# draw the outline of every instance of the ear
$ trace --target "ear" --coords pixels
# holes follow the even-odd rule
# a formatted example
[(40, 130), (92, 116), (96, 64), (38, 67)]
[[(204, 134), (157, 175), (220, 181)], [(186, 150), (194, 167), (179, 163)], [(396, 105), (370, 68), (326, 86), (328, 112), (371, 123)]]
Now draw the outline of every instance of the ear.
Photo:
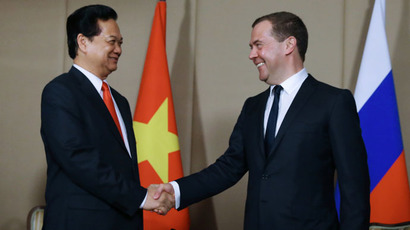
[(77, 36), (78, 52), (86, 53), (87, 47), (89, 43), (89, 39), (81, 33), (80, 32)]
[(297, 47), (297, 41), (295, 37), (293, 36), (288, 37), (285, 41), (285, 43), (286, 55), (291, 54)]

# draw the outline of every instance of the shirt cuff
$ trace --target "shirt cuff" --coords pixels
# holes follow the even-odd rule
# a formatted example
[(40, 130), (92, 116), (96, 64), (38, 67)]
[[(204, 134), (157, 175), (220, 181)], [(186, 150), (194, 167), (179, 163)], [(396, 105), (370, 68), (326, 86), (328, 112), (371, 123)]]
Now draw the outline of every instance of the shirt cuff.
[(173, 186), (174, 191), (175, 201), (175, 209), (178, 209), (180, 206), (180, 189), (178, 183), (175, 181), (170, 181), (172, 182), (168, 182)]
[(144, 206), (146, 202), (148, 194), (148, 193), (147, 191), (146, 195), (139, 208), (142, 209), (143, 209)]

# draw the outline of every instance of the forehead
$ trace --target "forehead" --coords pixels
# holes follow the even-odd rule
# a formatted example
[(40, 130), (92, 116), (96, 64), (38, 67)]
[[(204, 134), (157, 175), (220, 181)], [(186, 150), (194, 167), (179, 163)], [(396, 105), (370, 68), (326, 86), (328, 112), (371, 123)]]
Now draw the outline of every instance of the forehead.
[(116, 21), (112, 19), (110, 19), (106, 21), (100, 20), (98, 20), (98, 24), (101, 30), (101, 33), (106, 35), (113, 36), (120, 38), (122, 38), (119, 27)]
[(268, 39), (269, 38), (273, 38), (272, 33), (272, 23), (266, 20), (255, 25), (251, 33), (251, 39), (250, 43), (252, 43), (258, 40)]

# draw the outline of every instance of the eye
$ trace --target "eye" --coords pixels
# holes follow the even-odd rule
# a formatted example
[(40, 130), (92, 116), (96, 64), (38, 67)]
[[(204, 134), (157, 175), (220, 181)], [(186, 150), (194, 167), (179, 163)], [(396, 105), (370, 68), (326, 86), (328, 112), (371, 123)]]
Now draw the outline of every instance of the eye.
[(107, 42), (112, 45), (114, 45), (116, 42), (116, 40), (114, 39), (109, 39)]

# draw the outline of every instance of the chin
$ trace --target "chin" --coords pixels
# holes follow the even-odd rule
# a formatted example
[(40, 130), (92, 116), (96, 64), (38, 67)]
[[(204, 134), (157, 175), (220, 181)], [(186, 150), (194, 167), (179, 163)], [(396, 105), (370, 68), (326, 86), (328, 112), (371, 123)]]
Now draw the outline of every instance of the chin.
[(117, 66), (114, 66), (108, 69), (110, 70), (108, 71), (112, 72), (116, 70), (117, 70)]
[(260, 75), (259, 76), (260, 81), (266, 82), (268, 79), (268, 77)]

